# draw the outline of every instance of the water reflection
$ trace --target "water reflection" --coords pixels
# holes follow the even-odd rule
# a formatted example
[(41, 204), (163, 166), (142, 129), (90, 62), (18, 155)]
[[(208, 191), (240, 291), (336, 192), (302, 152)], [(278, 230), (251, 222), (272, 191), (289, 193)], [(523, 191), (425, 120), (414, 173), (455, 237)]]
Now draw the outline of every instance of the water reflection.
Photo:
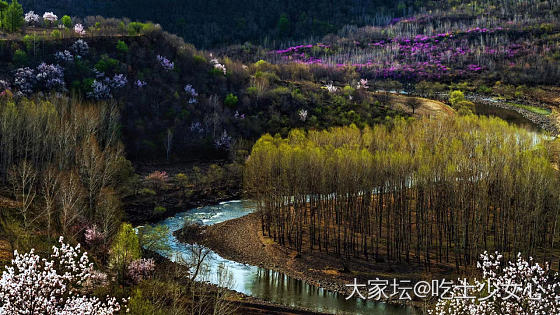
[[(338, 314), (416, 314), (413, 308), (357, 299), (346, 300), (344, 296), (319, 288), (307, 284), (303, 281), (292, 278), (282, 273), (250, 265), (243, 264), (226, 259), (211, 250), (205, 260), (207, 271), (200, 280), (218, 284), (219, 280), (217, 276), (219, 268), (223, 265), (231, 274), (233, 281), (228, 284), (229, 288), (242, 293), (266, 300), (284, 305), (303, 307), (317, 311)], [(195, 254), (203, 247), (181, 243), (171, 233), (181, 228), (185, 219), (195, 220), (207, 225), (211, 225), (244, 216), (254, 211), (254, 204), (250, 202), (233, 201), (221, 203), (217, 205), (193, 209), (189, 211), (177, 214), (158, 223), (169, 226), (170, 233), (167, 240), (172, 250), (172, 253), (162, 253), (174, 261), (190, 261)]]
[(488, 116), (492, 116), (500, 118), (508, 122), (509, 123), (528, 130), (536, 132), (541, 131), (539, 127), (531, 121), (516, 111), (504, 109), (499, 107), (477, 102), (475, 104), (474, 113), (478, 115)]

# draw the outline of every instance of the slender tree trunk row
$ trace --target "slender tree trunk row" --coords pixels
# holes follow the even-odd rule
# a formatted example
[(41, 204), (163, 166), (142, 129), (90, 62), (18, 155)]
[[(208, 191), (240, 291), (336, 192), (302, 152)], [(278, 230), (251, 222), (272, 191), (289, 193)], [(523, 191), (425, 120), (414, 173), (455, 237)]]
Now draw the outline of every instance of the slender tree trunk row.
[(535, 146), (532, 135), (495, 119), (466, 117), (445, 121), (396, 122), (392, 127), (378, 126), (361, 130), (354, 127), (335, 128), (329, 131), (292, 131), (287, 139), (265, 135), (255, 145), (246, 167), (245, 184), (256, 200), (261, 214), (262, 231), (280, 244), (292, 247), (302, 254), (306, 251), (319, 250), (348, 259), (353, 257), (421, 264), (428, 268), (434, 263), (454, 264), (458, 268), (472, 265), (483, 251), (499, 251), (513, 257), (519, 252), (550, 260), (555, 243), (559, 206), (558, 202), (557, 175), (546, 153), (546, 148)]

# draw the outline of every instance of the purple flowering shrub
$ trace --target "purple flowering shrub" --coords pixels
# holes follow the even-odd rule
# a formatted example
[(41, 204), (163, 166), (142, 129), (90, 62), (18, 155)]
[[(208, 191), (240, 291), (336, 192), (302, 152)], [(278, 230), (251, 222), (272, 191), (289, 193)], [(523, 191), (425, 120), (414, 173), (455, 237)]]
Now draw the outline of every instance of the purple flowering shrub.
[(164, 70), (169, 71), (173, 70), (174, 68), (174, 62), (171, 61), (165, 57), (160, 55), (156, 55), (158, 56), (156, 57), (160, 65)]
[(65, 90), (64, 72), (62, 66), (51, 64), (41, 63), (35, 70), (28, 67), (17, 69), (14, 75), (14, 85), (18, 91), (26, 95), (33, 93), (37, 89), (46, 91), (55, 90)]
[(216, 148), (221, 149), (228, 149), (231, 147), (232, 141), (232, 137), (228, 134), (226, 130), (223, 130), (222, 134), (216, 139), (215, 140), (215, 144)]
[(187, 95), (189, 99), (189, 104), (193, 104), (197, 103), (197, 100), (198, 94), (191, 84), (189, 84), (184, 87), (184, 90)]
[(421, 15), (405, 19), (398, 19), (384, 27), (346, 28), (340, 31), (339, 36), (332, 39), (326, 44), (315, 44), (299, 45), (273, 51), (268, 54), (268, 61), (279, 64), (286, 63), (298, 63), (338, 68), (353, 67), (362, 75), (370, 79), (386, 79), (406, 81), (467, 79), (490, 73), (502, 73), (506, 71), (527, 72), (522, 70), (523, 66), (544, 71), (548, 66), (554, 69), (548, 73), (555, 73), (560, 71), (559, 63), (551, 63), (552, 57), (560, 54), (560, 43), (543, 40), (538, 40), (539, 32), (533, 30), (532, 25), (541, 25), (541, 30), (545, 30), (541, 21), (546, 21), (546, 17), (530, 16), (512, 21), (506, 16), (500, 19), (485, 20), (481, 18), (470, 18), (448, 14), (458, 21), (453, 24), (446, 24), (439, 21), (447, 14), (439, 12), (437, 16)]
[(128, 275), (134, 283), (138, 283), (145, 279), (149, 278), (155, 269), (155, 263), (153, 259), (145, 259), (141, 258), (133, 261), (128, 265)]
[(26, 94), (31, 94), (34, 90), (37, 79), (36, 78), (35, 70), (28, 67), (24, 67), (26, 68), (21, 68), (17, 69), (14, 75), (14, 85), (21, 93)]
[(128, 81), (127, 77), (123, 74), (115, 74), (112, 79), (110, 79), (106, 78), (106, 82), (114, 89), (118, 89), (124, 87), (128, 82)]
[(140, 80), (136, 80), (134, 84), (137, 88), (141, 88), (147, 86), (147, 82), (145, 81)]
[(110, 86), (101, 81), (95, 80), (92, 83), (91, 87), (92, 91), (87, 93), (87, 97), (92, 98), (98, 100), (111, 98), (112, 96), (110, 88)]
[(75, 41), (71, 47), (71, 49), (76, 55), (83, 56), (87, 55), (89, 51), (89, 46), (86, 41), (83, 40), (83, 39), (79, 39)]
[(64, 75), (64, 71), (62, 67), (58, 65), (42, 63), (37, 67), (36, 76), (39, 86), (47, 90), (53, 90), (51, 89), (60, 90), (65, 87)]
[(192, 122), (189, 128), (189, 131), (194, 134), (199, 135), (203, 134), (205, 132), (205, 128), (203, 126), (201, 122), (195, 121), (196, 122)]
[(113, 92), (126, 86), (128, 82), (126, 75), (122, 74), (116, 74), (111, 78), (105, 77), (103, 80), (104, 74), (100, 73), (97, 79), (93, 80), (91, 87), (91, 91), (87, 93), (87, 97), (92, 98), (97, 100), (108, 99), (113, 98)]
[(70, 51), (66, 50), (62, 51), (59, 51), (55, 53), (55, 59), (60, 62), (70, 62), (74, 61), (74, 57)]

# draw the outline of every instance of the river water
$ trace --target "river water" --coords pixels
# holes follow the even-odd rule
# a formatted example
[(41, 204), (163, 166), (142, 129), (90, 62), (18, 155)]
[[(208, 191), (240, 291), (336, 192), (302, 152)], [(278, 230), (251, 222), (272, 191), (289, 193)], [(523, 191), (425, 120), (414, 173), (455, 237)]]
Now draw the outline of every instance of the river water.
[[(216, 284), (223, 283), (217, 276), (219, 268), (226, 268), (234, 280), (226, 284), (228, 288), (248, 295), (287, 306), (301, 307), (320, 312), (339, 314), (417, 314), (414, 308), (353, 298), (348, 300), (342, 295), (312, 286), (279, 272), (255, 266), (240, 263), (226, 259), (211, 250), (205, 260), (208, 271), (202, 280)], [(211, 206), (192, 209), (161, 221), (157, 224), (168, 226), (170, 231), (167, 241), (172, 250), (162, 254), (174, 261), (189, 261), (193, 252), (193, 245), (182, 243), (172, 233), (183, 227), (185, 219), (197, 221), (205, 225), (211, 225), (244, 216), (254, 211), (253, 203), (245, 201), (230, 201)]]
[[(221, 268), (225, 268), (233, 279), (226, 284), (228, 288), (254, 297), (287, 306), (300, 307), (320, 312), (339, 314), (412, 314), (418, 313), (414, 308), (353, 298), (348, 300), (342, 295), (312, 286), (279, 272), (226, 259), (211, 250), (205, 260), (205, 264), (208, 271), (201, 281), (206, 281), (216, 284), (224, 283), (218, 279), (217, 273)], [(190, 261), (194, 249), (200, 246), (182, 243), (172, 233), (182, 227), (186, 219), (206, 225), (211, 225), (238, 218), (254, 212), (254, 207), (252, 203), (245, 201), (230, 201), (211, 206), (192, 209), (175, 215), (160, 222), (157, 224), (168, 226), (170, 232), (167, 238), (167, 242), (172, 250), (161, 254), (174, 261)], [(495, 116), (539, 134), (540, 128), (533, 123), (516, 112), (483, 104), (476, 104), (475, 113), (479, 115)]]
[(505, 109), (495, 106), (493, 106), (481, 103), (475, 103), (474, 113), (478, 115), (488, 116), (492, 116), (500, 118), (512, 124), (534, 132), (543, 131), (537, 125), (519, 113), (514, 111)]

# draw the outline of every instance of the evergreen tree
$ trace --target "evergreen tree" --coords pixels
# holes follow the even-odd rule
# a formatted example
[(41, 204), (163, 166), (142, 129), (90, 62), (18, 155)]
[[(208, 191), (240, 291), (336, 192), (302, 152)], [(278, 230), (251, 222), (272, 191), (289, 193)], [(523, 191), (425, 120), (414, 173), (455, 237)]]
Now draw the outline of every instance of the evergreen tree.
[(5, 12), (8, 7), (8, 2), (6, 1), (0, 0), (0, 26), (2, 26), (4, 18), (4, 16)]
[(22, 6), (18, 2), (17, 0), (13, 0), (6, 10), (3, 18), (2, 25), (3, 29), (9, 32), (15, 32), (21, 29), (24, 23), (24, 15)]
[(286, 14), (282, 14), (279, 19), (277, 24), (277, 28), (280, 36), (283, 37), (285, 37), (289, 35), (290, 31), (290, 21), (287, 16)]

